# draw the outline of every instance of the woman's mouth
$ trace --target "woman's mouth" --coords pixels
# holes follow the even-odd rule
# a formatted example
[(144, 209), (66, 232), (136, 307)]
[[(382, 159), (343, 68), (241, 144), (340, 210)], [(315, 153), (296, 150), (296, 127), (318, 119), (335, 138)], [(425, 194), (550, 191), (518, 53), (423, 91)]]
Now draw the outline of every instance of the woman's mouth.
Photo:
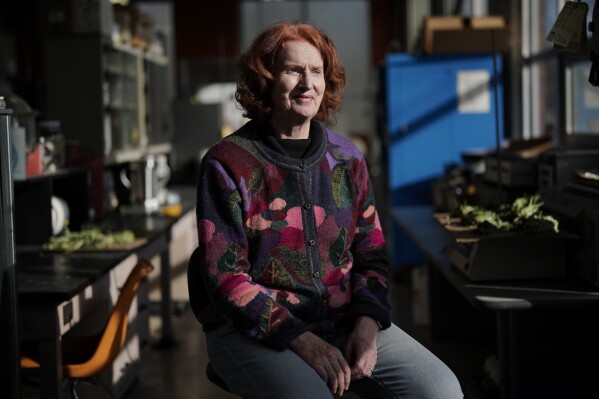
[(306, 102), (312, 100), (312, 97), (307, 95), (296, 95), (298, 96), (294, 96), (293, 99), (299, 102)]

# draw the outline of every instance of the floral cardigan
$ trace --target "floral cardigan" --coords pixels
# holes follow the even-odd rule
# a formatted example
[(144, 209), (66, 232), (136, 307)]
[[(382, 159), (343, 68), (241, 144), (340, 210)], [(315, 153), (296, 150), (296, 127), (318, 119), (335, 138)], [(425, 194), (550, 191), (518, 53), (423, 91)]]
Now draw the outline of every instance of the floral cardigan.
[(263, 131), (257, 122), (251, 121), (243, 127), (211, 148), (202, 160), (197, 193), (197, 218), (200, 261), (201, 274), (211, 302), (199, 316), (205, 330), (227, 321), (245, 335), (279, 349), (285, 349), (288, 341), (306, 331), (312, 331), (325, 339), (330, 339), (353, 328), (356, 317), (366, 315), (378, 321), (383, 328), (390, 326), (389, 305), (387, 301), (389, 263), (365, 160), (350, 140), (313, 122), (310, 134), (317, 147), (304, 159), (289, 158), (266, 145)]

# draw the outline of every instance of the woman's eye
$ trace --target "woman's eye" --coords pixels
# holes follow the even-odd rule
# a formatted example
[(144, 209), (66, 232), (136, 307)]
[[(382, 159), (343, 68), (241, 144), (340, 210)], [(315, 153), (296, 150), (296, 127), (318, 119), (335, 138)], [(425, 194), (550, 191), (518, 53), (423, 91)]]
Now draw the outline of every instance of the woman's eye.
[[(307, 73), (303, 68), (288, 68), (286, 69), (285, 70), (285, 74), (295, 77), (301, 76)], [(314, 69), (310, 70), (309, 74), (314, 77), (319, 77), (323, 75), (323, 70), (319, 68)]]

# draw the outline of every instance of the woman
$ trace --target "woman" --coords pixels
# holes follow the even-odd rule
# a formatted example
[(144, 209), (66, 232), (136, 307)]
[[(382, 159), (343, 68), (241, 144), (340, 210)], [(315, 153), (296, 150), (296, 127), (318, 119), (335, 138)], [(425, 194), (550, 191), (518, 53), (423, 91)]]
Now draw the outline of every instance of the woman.
[(321, 125), (339, 109), (345, 82), (345, 73), (332, 42), (324, 32), (311, 25), (298, 23), (281, 23), (270, 27), (260, 34), (240, 60), (236, 98), (251, 121), (236, 132), (212, 147), (203, 159), (199, 178), (197, 215), (202, 276), (211, 300), (200, 316), (206, 335), (209, 358), (214, 368), (233, 392), (245, 398), (327, 398), (345, 393), (352, 380), (368, 377), (378, 381), (398, 398), (462, 398), (458, 381), (451, 371), (428, 351), (391, 323), (387, 298), (389, 265), (365, 160), (350, 141)]

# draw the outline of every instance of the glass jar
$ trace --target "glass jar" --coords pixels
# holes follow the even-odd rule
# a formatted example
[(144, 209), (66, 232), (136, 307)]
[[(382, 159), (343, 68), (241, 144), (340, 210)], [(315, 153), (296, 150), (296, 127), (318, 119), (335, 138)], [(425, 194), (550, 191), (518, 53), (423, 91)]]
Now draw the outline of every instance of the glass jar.
[(50, 120), (46, 121), (40, 121), (38, 124), (39, 134), (40, 140), (43, 140), (44, 148), (44, 155), (43, 166), (44, 171), (53, 172), (57, 169), (65, 168), (66, 149), (65, 138), (61, 130), (61, 123), (57, 120)]

